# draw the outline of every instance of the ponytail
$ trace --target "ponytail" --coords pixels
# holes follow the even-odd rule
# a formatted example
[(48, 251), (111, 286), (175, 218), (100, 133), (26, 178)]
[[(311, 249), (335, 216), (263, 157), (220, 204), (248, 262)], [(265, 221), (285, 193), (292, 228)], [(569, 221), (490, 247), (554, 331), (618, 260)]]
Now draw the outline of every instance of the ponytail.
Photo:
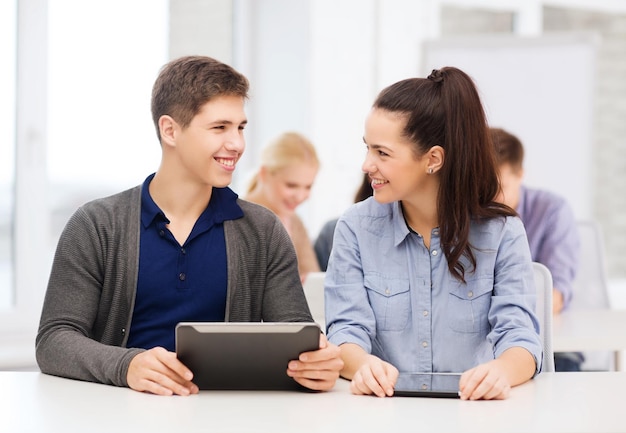
[(441, 146), (445, 153), (444, 164), (439, 172), (440, 180), (437, 207), (442, 248), (447, 259), (450, 272), (459, 280), (464, 282), (466, 269), (461, 260), (464, 255), (474, 270), (476, 265), (476, 259), (469, 243), (469, 232), (472, 219), (501, 217), (515, 215), (515, 211), (494, 201), (499, 188), (494, 152), (484, 111), (476, 88), (471, 78), (465, 72), (453, 67), (434, 69), (426, 79), (414, 78), (401, 81), (388, 87), (381, 92), (375, 102), (373, 107), (405, 114), (408, 118), (403, 132), (414, 143), (414, 152), (419, 157), (436, 145)]

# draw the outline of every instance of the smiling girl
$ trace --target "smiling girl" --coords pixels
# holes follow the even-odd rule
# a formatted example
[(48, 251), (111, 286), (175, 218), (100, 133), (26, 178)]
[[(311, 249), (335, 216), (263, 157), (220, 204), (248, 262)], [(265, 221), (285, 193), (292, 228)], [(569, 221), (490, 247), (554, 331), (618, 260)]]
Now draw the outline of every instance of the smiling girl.
[(511, 387), (527, 381), (540, 371), (543, 356), (535, 309), (535, 291), (531, 259), (524, 227), (513, 209), (495, 201), (499, 188), (493, 150), (482, 105), (473, 81), (459, 69), (447, 67), (432, 72), (428, 77), (403, 80), (388, 87), (379, 94), (366, 120), (363, 140), (367, 151), (362, 169), (370, 176), (374, 197), (352, 206), (338, 221), (325, 282), (326, 319), (329, 340), (340, 346), (344, 363), (343, 376), (350, 380), (352, 393), (391, 396), (399, 372), (463, 372), (460, 387), (462, 399), (507, 399)]

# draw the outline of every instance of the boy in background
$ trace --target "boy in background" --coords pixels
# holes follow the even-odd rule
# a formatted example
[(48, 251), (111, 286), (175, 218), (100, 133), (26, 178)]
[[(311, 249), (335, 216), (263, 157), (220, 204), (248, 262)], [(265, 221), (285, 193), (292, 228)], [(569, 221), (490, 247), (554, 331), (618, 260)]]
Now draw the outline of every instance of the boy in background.
[[(541, 263), (550, 270), (553, 280), (553, 313), (558, 314), (568, 307), (573, 295), (573, 282), (578, 268), (580, 244), (574, 213), (565, 199), (549, 191), (529, 188), (523, 185), (523, 169), (524, 149), (522, 143), (517, 137), (501, 128), (490, 128), (491, 137), (496, 149), (496, 156), (500, 174), (501, 192), (497, 200), (516, 210), (525, 225), (533, 261)], [(580, 371), (583, 360), (582, 354), (570, 352), (559, 352), (554, 354), (556, 371)]]

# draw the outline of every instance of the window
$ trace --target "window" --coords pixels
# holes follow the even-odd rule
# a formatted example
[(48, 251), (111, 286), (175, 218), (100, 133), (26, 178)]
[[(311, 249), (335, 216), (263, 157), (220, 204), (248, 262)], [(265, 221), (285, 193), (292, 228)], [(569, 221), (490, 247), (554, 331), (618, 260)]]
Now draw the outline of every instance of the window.
[(0, 56), (3, 60), (0, 66), (0, 94), (4, 96), (0, 100), (0, 130), (5, 132), (5, 138), (0, 141), (0, 202), (0, 314), (10, 309), (14, 303), (13, 276), (13, 237), (12, 233), (13, 213), (13, 206), (15, 145), (15, 84), (16, 8), (15, 1), (0, 2)]
[[(122, 0), (91, 2), (79, 0), (50, 0), (49, 5), (49, 89), (47, 170), (49, 178), (49, 204), (52, 218), (50, 245), (55, 245), (59, 235), (67, 220), (77, 207), (86, 201), (139, 184), (158, 167), (160, 152), (150, 113), (151, 88), (159, 69), (167, 60), (167, 1), (137, 0)], [(66, 18), (77, 16), (80, 20)]]
[[(0, 299), (0, 368), (34, 365), (34, 339), (51, 262), (59, 235), (71, 214), (84, 202), (141, 183), (146, 176), (157, 169), (160, 152), (150, 113), (150, 98), (152, 83), (168, 57), (168, 0), (102, 0), (86, 2), (78, 0), (29, 0), (23, 9), (15, 7), (21, 0), (13, 2), (0, 2), (0, 54), (3, 60), (0, 70), (0, 125), (3, 131), (11, 131), (11, 138), (0, 139)], [(16, 28), (18, 10), (28, 32)], [(16, 64), (22, 67), (17, 77), (30, 85), (16, 86)], [(29, 127), (44, 136), (30, 141)]]

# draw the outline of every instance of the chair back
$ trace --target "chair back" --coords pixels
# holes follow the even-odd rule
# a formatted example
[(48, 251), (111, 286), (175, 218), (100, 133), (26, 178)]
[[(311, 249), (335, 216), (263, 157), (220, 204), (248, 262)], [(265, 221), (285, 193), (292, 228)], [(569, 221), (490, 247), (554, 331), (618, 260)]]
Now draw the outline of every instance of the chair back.
[(319, 324), (325, 333), (325, 321), (324, 298), (324, 288), (325, 272), (309, 272), (303, 284), (304, 293), (312, 315), (315, 322)]
[(544, 265), (533, 261), (533, 270), (537, 296), (536, 311), (540, 326), (540, 336), (543, 346), (544, 355), (542, 369), (543, 372), (555, 372), (554, 356), (552, 344), (552, 336), (553, 332), (552, 327), (553, 318), (552, 307), (552, 291), (553, 289), (552, 276), (549, 269)]
[[(579, 220), (577, 224), (580, 241), (580, 259), (576, 277), (573, 283), (573, 295), (568, 310), (594, 310), (611, 308), (609, 295), (607, 271), (605, 259), (606, 255), (601, 227), (598, 222), (591, 220)], [(585, 371), (605, 371), (614, 369), (614, 361), (611, 351), (589, 351), (583, 353), (585, 360), (580, 368)]]
[(580, 259), (576, 277), (573, 283), (574, 293), (569, 308), (574, 309), (606, 309), (610, 308), (607, 273), (605, 259), (605, 249), (600, 226), (596, 221), (585, 220), (577, 222), (577, 226), (580, 240)]

